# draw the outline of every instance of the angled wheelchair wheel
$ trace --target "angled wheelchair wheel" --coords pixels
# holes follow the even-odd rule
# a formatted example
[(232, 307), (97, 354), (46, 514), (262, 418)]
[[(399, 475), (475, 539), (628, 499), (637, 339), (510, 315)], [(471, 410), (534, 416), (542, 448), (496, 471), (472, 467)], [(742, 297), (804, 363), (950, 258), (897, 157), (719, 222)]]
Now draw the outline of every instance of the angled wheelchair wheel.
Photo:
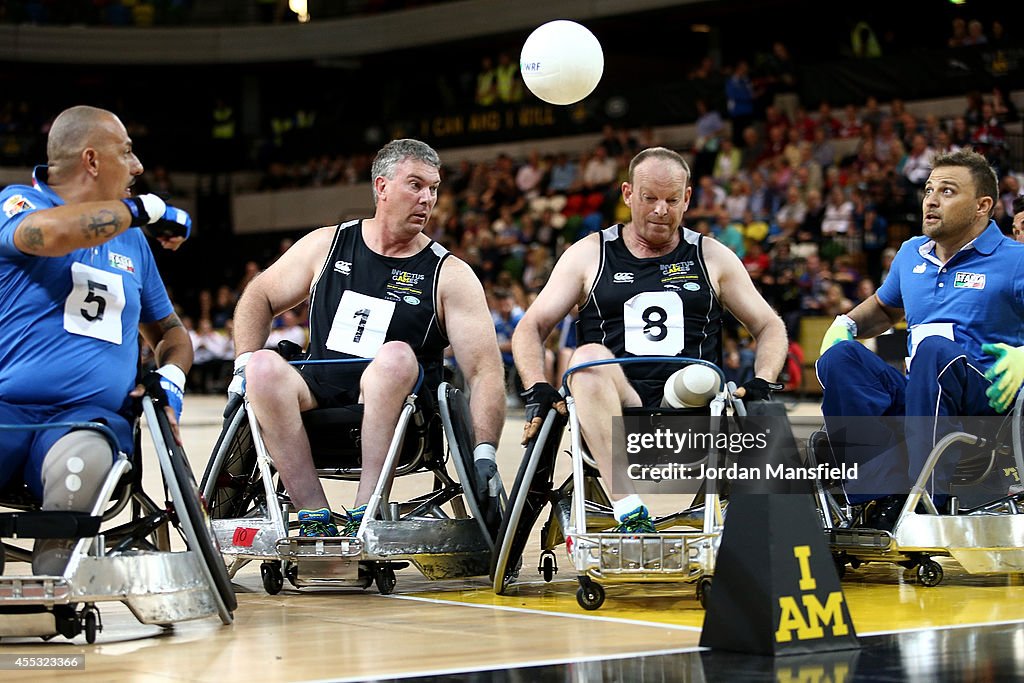
[(233, 612), (237, 607), (237, 599), (210, 523), (210, 519), (205, 506), (200, 499), (199, 490), (184, 451), (175, 441), (166, 414), (148, 397), (143, 400), (144, 411), (148, 422), (167, 489), (174, 504), (179, 527), (190, 548), (199, 555), (201, 567), (217, 604), (218, 612), (223, 623), (230, 624), (233, 620)]
[(1012, 443), (1014, 463), (1019, 477), (1024, 481), (1024, 414), (1024, 391), (1021, 391), (1016, 398), (1013, 409), (1012, 424)]
[(246, 517), (263, 493), (263, 487), (257, 483), (257, 456), (244, 405), (240, 401), (226, 419), (204, 473), (201, 486), (202, 496), (207, 505), (211, 517), (215, 519), (229, 519)]
[(464, 393), (448, 383), (442, 383), (438, 389), (438, 404), (446, 439), (463, 491), (465, 501), (471, 515), (478, 523), (489, 546), (493, 549), (497, 532), (501, 521), (500, 496), (494, 499), (489, 495), (488, 482), (479, 482), (474, 457), (475, 437), (469, 405)]
[(503, 594), (515, 577), (521, 564), (522, 555), (536, 522), (549, 499), (552, 488), (555, 457), (567, 419), (552, 409), (544, 422), (539, 433), (528, 445), (509, 496), (509, 500), (498, 531), (495, 551), (492, 557), (491, 577), (494, 593)]

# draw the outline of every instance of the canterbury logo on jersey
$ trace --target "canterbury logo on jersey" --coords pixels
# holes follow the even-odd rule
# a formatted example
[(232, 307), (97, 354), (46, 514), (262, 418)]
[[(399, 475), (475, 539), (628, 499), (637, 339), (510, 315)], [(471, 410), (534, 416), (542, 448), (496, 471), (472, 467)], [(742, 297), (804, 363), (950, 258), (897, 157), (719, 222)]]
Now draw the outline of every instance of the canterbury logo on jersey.
[(912, 272), (915, 274), (920, 274), (926, 271), (926, 263), (921, 263), (914, 267)]
[(617, 283), (634, 283), (634, 274), (629, 272), (616, 272), (613, 277), (613, 281)]
[(352, 263), (347, 261), (337, 260), (334, 265), (334, 270), (344, 275), (350, 275), (352, 268)]

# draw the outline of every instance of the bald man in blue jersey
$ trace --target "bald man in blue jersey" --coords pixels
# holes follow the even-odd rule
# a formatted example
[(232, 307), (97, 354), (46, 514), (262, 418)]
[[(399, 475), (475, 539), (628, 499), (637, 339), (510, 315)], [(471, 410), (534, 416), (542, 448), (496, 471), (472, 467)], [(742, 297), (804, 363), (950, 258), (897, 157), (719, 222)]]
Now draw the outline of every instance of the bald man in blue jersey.
[[(153, 195), (131, 196), (131, 184), (144, 171), (124, 126), (114, 113), (82, 105), (63, 111), (52, 124), (47, 143), (48, 165), (35, 168), (32, 186), (11, 185), (0, 193), (0, 424), (98, 421), (112, 428), (122, 452), (133, 450), (132, 403), (143, 391), (137, 384), (139, 333), (155, 349), (160, 383), (168, 397), (168, 414), (176, 434), (185, 379), (193, 358), (191, 342), (168, 297), (146, 238), (151, 235), (166, 248), (175, 249), (189, 236), (191, 217)], [(23, 478), (45, 509), (89, 511), (112, 465), (110, 447), (94, 431), (53, 429), (41, 431), (0, 431), (0, 487)], [(39, 541), (32, 565), (36, 574), (59, 574), (67, 560), (67, 541)]]
[[(860, 480), (846, 483), (851, 503), (879, 500), (867, 516), (868, 525), (890, 531), (910, 489), (936, 442), (958, 426), (957, 416), (994, 416), (1008, 412), (1024, 379), (1024, 246), (1004, 236), (991, 218), (998, 193), (997, 176), (984, 157), (968, 149), (935, 157), (923, 194), (923, 235), (906, 240), (896, 255), (887, 278), (877, 292), (847, 314), (838, 317), (825, 335), (816, 369), (824, 390), (822, 410), (831, 437), (837, 435), (837, 425), (854, 426), (847, 418), (903, 416), (903, 429), (890, 430), (886, 421), (857, 421), (857, 446), (832, 442), (849, 456), (852, 448), (875, 448), (880, 452), (860, 458)], [(875, 337), (905, 318), (907, 323), (909, 368), (905, 376), (852, 339)], [(949, 457), (940, 460), (932, 478), (934, 502), (944, 505), (956, 462)]]

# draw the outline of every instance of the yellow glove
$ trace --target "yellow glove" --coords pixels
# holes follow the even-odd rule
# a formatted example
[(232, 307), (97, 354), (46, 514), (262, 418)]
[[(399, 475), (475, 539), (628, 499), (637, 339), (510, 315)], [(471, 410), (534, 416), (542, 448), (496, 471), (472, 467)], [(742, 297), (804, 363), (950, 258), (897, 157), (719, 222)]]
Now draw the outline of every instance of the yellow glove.
[(823, 354), (834, 345), (842, 341), (853, 340), (857, 332), (857, 325), (852, 319), (845, 315), (839, 315), (825, 333), (819, 351), (819, 356)]
[(991, 407), (1000, 413), (1006, 412), (1015, 398), (1024, 380), (1024, 347), (1015, 348), (1004, 343), (985, 344), (981, 347), (983, 352), (997, 357), (996, 361), (985, 374), (985, 378), (993, 382), (986, 392)]

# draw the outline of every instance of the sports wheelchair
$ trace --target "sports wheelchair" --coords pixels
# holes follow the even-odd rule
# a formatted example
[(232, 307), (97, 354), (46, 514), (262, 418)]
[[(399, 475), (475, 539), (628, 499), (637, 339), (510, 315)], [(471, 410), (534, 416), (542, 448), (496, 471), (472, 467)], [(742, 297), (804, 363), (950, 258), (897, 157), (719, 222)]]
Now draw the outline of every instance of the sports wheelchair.
[[(696, 494), (692, 507), (654, 520), (658, 534), (608, 533), (615, 524), (610, 499), (599, 477), (598, 469), (582, 438), (575, 400), (568, 388), (568, 378), (577, 371), (596, 365), (646, 363), (675, 364), (681, 367), (694, 363), (709, 366), (720, 376), (719, 390), (710, 403), (708, 433), (717, 433), (726, 428), (727, 407), (736, 415), (746, 415), (742, 401), (731, 397), (735, 386), (726, 384), (722, 370), (707, 361), (680, 357), (640, 357), (592, 361), (569, 368), (562, 379), (568, 412), (565, 417), (550, 409), (537, 435), (527, 444), (500, 528), (491, 575), (494, 593), (503, 594), (518, 578), (527, 541), (544, 508), (550, 504), (550, 511), (541, 531), (541, 553), (538, 570), (545, 581), (551, 581), (558, 568), (554, 548), (564, 542), (579, 582), (576, 600), (584, 610), (597, 610), (607, 597), (601, 582), (696, 582), (696, 593), (702, 607), (710, 592), (715, 558), (724, 522), (724, 493), (713, 479)], [(572, 474), (558, 486), (554, 487), (555, 460), (567, 423), (571, 433)], [(625, 417), (635, 416), (657, 420), (659, 416), (693, 416), (694, 410), (667, 408), (625, 409)], [(699, 459), (688, 463), (692, 468), (703, 462), (712, 467), (724, 462), (724, 456), (713, 446)]]
[[(367, 588), (373, 582), (381, 594), (390, 594), (396, 586), (395, 570), (414, 564), (428, 579), (448, 579), (487, 575), (495, 538), (506, 497), (494, 460), (474, 461), (474, 432), (467, 399), (463, 393), (445, 381), (436, 389), (437, 413), (428, 416), (417, 404), (417, 395), (423, 387), (423, 368), (412, 393), (406, 397), (380, 476), (355, 536), (316, 538), (288, 536), (298, 524), (290, 519), (293, 508), (261, 437), (258, 419), (245, 400), (227, 408), (225, 423), (201, 483), (204, 498), (209, 502), (214, 528), (232, 577), (247, 563), (260, 560), (262, 584), (269, 594), (279, 593), (286, 579), (296, 588), (311, 586)], [(323, 479), (358, 481), (361, 473), (360, 458), (362, 405), (310, 410), (302, 415), (318, 475)], [(424, 471), (433, 475), (433, 490), (404, 502), (390, 500), (393, 478)], [(367, 359), (328, 361), (289, 361), (295, 364), (310, 363), (367, 364)], [(453, 478), (446, 467), (449, 456), (457, 475)]]
[[(161, 389), (141, 398), (141, 408), (163, 478), (163, 504), (156, 503), (142, 488), (142, 426), (136, 420), (134, 452), (129, 456), (119, 450), (111, 428), (98, 422), (53, 423), (44, 425), (0, 425), (0, 430), (34, 430), (61, 429), (97, 431), (110, 445), (113, 465), (90, 512), (42, 511), (23, 481), (11, 482), (0, 495), (0, 505), (19, 511), (0, 513), (0, 538), (9, 539), (0, 544), (0, 574), (6, 559), (31, 562), (32, 550), (14, 542), (18, 539), (77, 539), (63, 573), (55, 576), (29, 575), (0, 576), (0, 636), (74, 637), (84, 632), (87, 643), (93, 643), (103, 626), (96, 602), (122, 601), (141, 623), (163, 625), (216, 615), (226, 624), (232, 623), (237, 601), (184, 450), (176, 442), (163, 406), (166, 400)], [(124, 510), (131, 514), (128, 522), (108, 527)], [(172, 540), (171, 529), (180, 534), (185, 550)]]
[[(943, 579), (943, 568), (933, 557), (951, 557), (970, 574), (1024, 573), (1024, 487), (1020, 482), (1024, 464), (1022, 412), (1024, 408), (1024, 392), (1019, 393), (1012, 411), (998, 421), (994, 434), (988, 418), (978, 419), (971, 431), (949, 432), (934, 445), (890, 531), (871, 528), (866, 518), (866, 506), (849, 505), (843, 480), (815, 481), (815, 499), (840, 577), (844, 576), (847, 565), (855, 569), (868, 562), (890, 562), (915, 571), (918, 582), (925, 587), (937, 586)], [(948, 507), (940, 511), (928, 490), (929, 479), (942, 458), (954, 447), (961, 456), (953, 475)], [(824, 428), (810, 435), (806, 453), (810, 464), (839, 464)]]

